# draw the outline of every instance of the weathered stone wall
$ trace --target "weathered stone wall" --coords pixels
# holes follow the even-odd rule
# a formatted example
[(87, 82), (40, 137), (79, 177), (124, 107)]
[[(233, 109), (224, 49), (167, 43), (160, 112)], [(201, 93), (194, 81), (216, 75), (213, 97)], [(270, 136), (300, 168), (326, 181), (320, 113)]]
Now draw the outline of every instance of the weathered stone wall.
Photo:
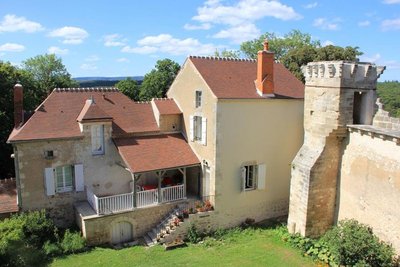
[[(74, 220), (74, 216), (73, 203), (87, 199), (85, 192), (77, 192), (74, 190), (70, 192), (58, 193), (52, 196), (46, 196), (44, 172), (46, 168), (66, 165), (83, 164), (84, 180), (84, 185), (99, 195), (114, 194), (130, 192), (129, 182), (131, 181), (131, 177), (128, 172), (116, 163), (122, 161), (111, 139), (111, 125), (105, 125), (105, 154), (93, 156), (91, 152), (91, 148), (90, 127), (86, 124), (83, 129), (84, 134), (83, 138), (64, 140), (41, 141), (27, 142), (15, 144), (15, 155), (19, 168), (19, 181), (17, 181), (17, 186), (20, 193), (20, 200), (19, 204), (22, 211), (40, 209), (46, 208), (59, 226), (69, 226)], [(54, 159), (46, 159), (45, 154), (46, 150), (54, 150)]]
[(378, 109), (376, 113), (375, 114), (373, 121), (373, 125), (384, 129), (391, 130), (400, 130), (400, 118), (395, 118), (390, 116), (388, 112), (383, 109), (384, 108), (382, 103), (381, 103), (379, 99), (378, 99), (377, 103), (378, 107)]
[(339, 186), (338, 203), (338, 220), (349, 218), (353, 218), (361, 222), (372, 226), (374, 233), (384, 240), (392, 243), (396, 250), (400, 255), (400, 210), (398, 206), (400, 202), (400, 145), (399, 138), (395, 138), (371, 131), (366, 131), (353, 128), (350, 128), (348, 144), (345, 149), (342, 161)]
[(292, 164), (292, 173), (290, 193), (290, 202), (288, 224), (289, 231), (298, 232), (304, 235), (317, 236), (324, 232), (334, 223), (337, 182), (340, 168), (340, 161), (343, 143), (346, 136), (346, 125), (357, 123), (372, 124), (373, 106), (376, 96), (376, 81), (384, 68), (366, 63), (353, 63), (338, 61), (336, 62), (316, 62), (310, 63), (303, 69), (306, 79), (304, 117), (305, 141)]

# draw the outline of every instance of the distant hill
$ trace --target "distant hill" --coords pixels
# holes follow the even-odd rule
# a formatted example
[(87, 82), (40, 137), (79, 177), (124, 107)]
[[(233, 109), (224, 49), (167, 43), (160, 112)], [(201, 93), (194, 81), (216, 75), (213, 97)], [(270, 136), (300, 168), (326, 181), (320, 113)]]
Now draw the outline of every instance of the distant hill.
[(143, 80), (143, 76), (131, 76), (129, 77), (77, 77), (72, 79), (76, 80), (79, 83), (80, 87), (103, 87), (101, 86), (107, 87), (111, 87), (113, 86), (121, 80), (126, 80), (124, 79), (130, 78), (137, 81), (140, 85)]

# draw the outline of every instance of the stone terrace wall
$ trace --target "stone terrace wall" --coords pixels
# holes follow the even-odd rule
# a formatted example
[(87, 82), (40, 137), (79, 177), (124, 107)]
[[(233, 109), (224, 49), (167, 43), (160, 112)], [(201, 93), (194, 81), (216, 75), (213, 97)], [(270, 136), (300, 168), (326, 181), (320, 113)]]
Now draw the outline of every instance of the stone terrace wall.
[(400, 130), (397, 137), (384, 134), (383, 129), (364, 126), (350, 126), (349, 142), (346, 148), (342, 159), (341, 174), (338, 190), (338, 220), (349, 218), (353, 218), (361, 222), (372, 226), (374, 233), (384, 240), (392, 243), (398, 254), (400, 254), (400, 211), (399, 207), (400, 199)]
[(373, 121), (373, 125), (379, 127), (389, 130), (400, 130), (400, 118), (396, 118), (390, 117), (389, 112), (388, 112), (383, 109), (383, 105), (380, 101), (380, 99), (377, 100), (378, 109), (374, 117)]

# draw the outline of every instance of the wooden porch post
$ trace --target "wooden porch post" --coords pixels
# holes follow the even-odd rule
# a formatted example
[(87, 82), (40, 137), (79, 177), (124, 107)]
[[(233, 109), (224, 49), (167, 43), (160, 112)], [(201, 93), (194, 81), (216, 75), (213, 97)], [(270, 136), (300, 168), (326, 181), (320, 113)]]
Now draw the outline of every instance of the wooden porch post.
[(163, 199), (162, 201), (161, 183), (161, 179), (163, 175), (164, 175), (166, 171), (157, 171), (156, 174), (158, 178), (158, 203), (162, 203)]
[(133, 185), (133, 208), (136, 208), (137, 206), (136, 199), (137, 191), (137, 187), (136, 183), (139, 178), (140, 178), (140, 174), (135, 174), (131, 173), (132, 177)]
[(182, 173), (183, 177), (184, 193), (184, 197), (186, 198), (187, 185), (186, 184), (186, 167), (181, 168), (177, 169)]

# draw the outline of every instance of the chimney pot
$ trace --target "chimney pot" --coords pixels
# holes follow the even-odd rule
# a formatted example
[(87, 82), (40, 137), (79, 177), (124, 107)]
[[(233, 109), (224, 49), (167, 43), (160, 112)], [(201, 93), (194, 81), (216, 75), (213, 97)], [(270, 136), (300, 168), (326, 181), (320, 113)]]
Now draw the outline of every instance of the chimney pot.
[(24, 122), (23, 105), (23, 86), (20, 84), (18, 83), (14, 85), (14, 126), (15, 128), (19, 128), (23, 123)]
[(263, 45), (264, 45), (264, 49), (262, 50), (267, 51), (269, 50), (269, 46), (268, 39), (265, 39)]

